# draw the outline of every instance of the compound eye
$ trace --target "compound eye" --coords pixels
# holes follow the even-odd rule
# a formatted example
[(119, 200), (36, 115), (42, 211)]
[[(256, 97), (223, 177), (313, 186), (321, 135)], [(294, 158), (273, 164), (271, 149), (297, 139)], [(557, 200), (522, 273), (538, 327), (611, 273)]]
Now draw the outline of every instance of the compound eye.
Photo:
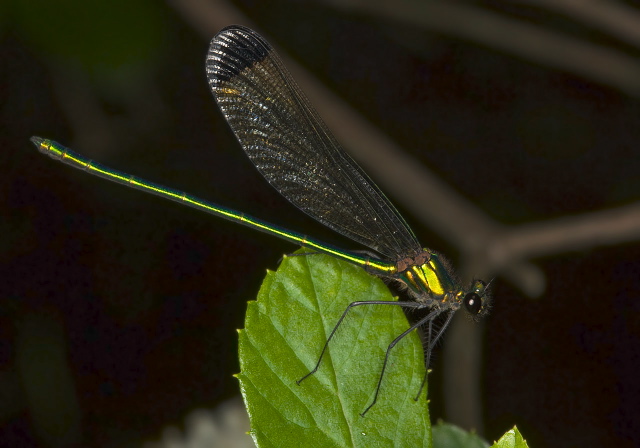
[(472, 293), (468, 293), (465, 297), (463, 302), (464, 306), (468, 313), (473, 316), (477, 315), (480, 311), (482, 307), (482, 300), (480, 296), (474, 292)]

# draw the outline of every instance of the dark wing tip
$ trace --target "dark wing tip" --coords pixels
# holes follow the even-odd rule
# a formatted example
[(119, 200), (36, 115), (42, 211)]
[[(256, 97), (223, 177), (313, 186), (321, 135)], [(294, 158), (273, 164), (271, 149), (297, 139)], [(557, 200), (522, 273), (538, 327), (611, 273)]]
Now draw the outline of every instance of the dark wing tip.
[(264, 60), (272, 50), (271, 46), (259, 35), (254, 31), (246, 27), (238, 25), (231, 25), (221, 30), (211, 41), (206, 61), (206, 69), (208, 81), (211, 89), (215, 91), (223, 83), (232, 79), (244, 70)]

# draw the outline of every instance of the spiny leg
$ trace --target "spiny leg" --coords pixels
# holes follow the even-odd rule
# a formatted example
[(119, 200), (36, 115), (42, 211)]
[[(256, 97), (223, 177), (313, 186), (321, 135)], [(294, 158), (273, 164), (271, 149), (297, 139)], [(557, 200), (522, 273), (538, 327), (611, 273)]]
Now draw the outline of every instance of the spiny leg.
[(430, 319), (428, 325), (428, 334), (427, 343), (426, 345), (427, 349), (425, 353), (425, 361), (427, 369), (428, 370), (430, 364), (430, 360), (431, 352), (428, 348), (431, 344), (431, 339), (433, 328), (433, 323), (434, 319)]
[(427, 344), (426, 355), (426, 371), (422, 382), (418, 392), (414, 400), (418, 401), (420, 395), (426, 383), (429, 370), (429, 368), (431, 353), (436, 344), (450, 323), (455, 311), (450, 311), (447, 317), (445, 322), (442, 327), (438, 332), (432, 342), (431, 339), (432, 329), (432, 325), (434, 319), (429, 320), (428, 332), (429, 332)]
[(434, 319), (430, 319), (428, 323), (428, 327), (426, 341), (426, 345), (427, 349), (425, 351), (425, 364), (426, 370), (420, 387), (418, 393), (414, 399), (414, 401), (418, 401), (418, 399), (424, 386), (426, 383), (429, 372), (430, 358), (431, 353), (428, 349), (431, 343), (431, 339), (433, 323)]
[(363, 417), (375, 404), (377, 400), (388, 361), (390, 351), (394, 348), (396, 344), (411, 332), (421, 326), (426, 322), (434, 319), (444, 311), (438, 309), (431, 312), (426, 316), (411, 326), (405, 331), (395, 338), (389, 345), (385, 353), (385, 357), (373, 400), (370, 404), (360, 415)]
[(387, 305), (400, 306), (404, 308), (409, 308), (416, 309), (423, 308), (424, 304), (413, 302), (382, 301), (381, 301), (360, 301), (356, 302), (353, 302), (349, 304), (330, 333), (325, 343), (315, 366), (312, 370), (300, 379), (295, 382), (299, 385), (304, 380), (316, 372), (321, 364), (322, 359), (328, 348), (328, 345), (349, 312), (353, 307), (364, 305)]

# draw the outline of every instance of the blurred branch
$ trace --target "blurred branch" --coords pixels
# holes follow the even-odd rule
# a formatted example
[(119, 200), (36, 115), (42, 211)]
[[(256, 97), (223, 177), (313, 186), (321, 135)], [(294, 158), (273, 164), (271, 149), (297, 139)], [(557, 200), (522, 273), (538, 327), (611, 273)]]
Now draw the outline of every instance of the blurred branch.
[(507, 265), (519, 259), (527, 259), (578, 250), (582, 250), (602, 246), (607, 246), (640, 240), (640, 201), (626, 206), (573, 216), (568, 216), (553, 220), (543, 222), (526, 224), (503, 233), (490, 244), (488, 259), (492, 260), (497, 269), (500, 265)]
[(538, 7), (543, 6), (549, 10), (561, 12), (570, 17), (598, 29), (634, 46), (640, 48), (640, 14), (637, 9), (615, 1), (591, 0), (521, 0), (522, 2)]
[(191, 25), (196, 30), (206, 39), (210, 39), (225, 26), (236, 24), (248, 26), (255, 29), (256, 25), (239, 10), (229, 2), (224, 0), (169, 0), (168, 3), (181, 13), (185, 21)]
[[(433, 32), (479, 44), (558, 70), (565, 70), (596, 82), (610, 86), (635, 97), (640, 97), (640, 63), (634, 58), (612, 48), (590, 43), (544, 29), (526, 22), (517, 20), (469, 5), (439, 1), (372, 2), (365, 0), (338, 1), (332, 0), (331, 4), (338, 8), (352, 13), (357, 12), (370, 14), (385, 20), (396, 20), (423, 28), (427, 32)], [(636, 22), (636, 33), (640, 24)]]

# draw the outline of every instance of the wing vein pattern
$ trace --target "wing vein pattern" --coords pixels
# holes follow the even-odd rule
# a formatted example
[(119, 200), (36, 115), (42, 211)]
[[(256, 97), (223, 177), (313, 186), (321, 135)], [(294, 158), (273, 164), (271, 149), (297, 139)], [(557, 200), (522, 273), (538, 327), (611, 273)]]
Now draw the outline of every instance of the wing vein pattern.
[(380, 253), (390, 260), (420, 252), (421, 248), (415, 236), (397, 210), (357, 164), (340, 146), (294, 81), (276, 53), (266, 41), (250, 29), (238, 26), (224, 28), (212, 41), (208, 52), (206, 68), (208, 81), (216, 100), (231, 128), (250, 159), (270, 184), (298, 208), (335, 231)]

